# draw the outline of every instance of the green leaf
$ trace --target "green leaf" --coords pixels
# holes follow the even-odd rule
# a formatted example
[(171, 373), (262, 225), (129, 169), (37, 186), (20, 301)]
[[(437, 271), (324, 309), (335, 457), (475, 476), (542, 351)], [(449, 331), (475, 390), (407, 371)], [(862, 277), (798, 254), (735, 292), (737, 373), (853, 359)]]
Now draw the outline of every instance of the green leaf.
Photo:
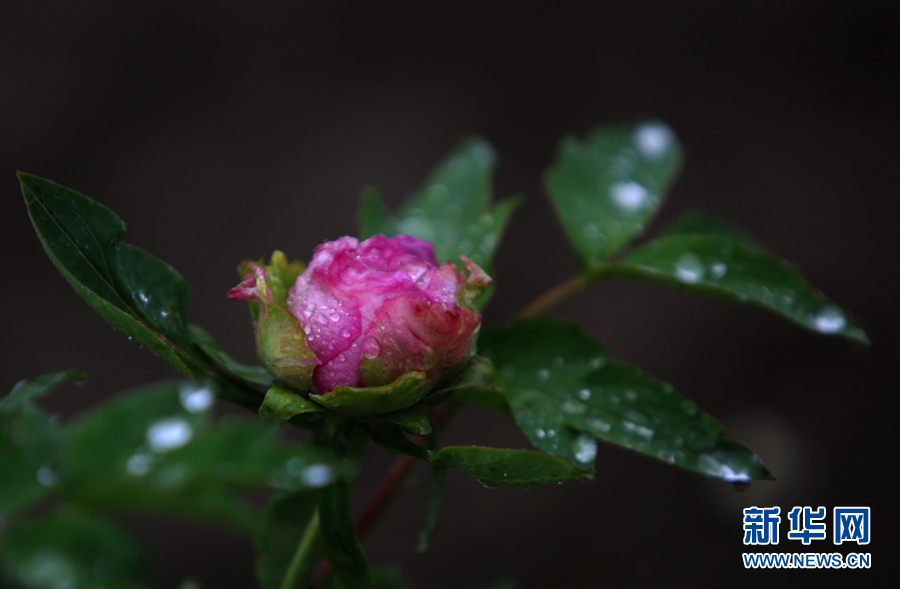
[(188, 294), (186, 284), (174, 269), (140, 249), (120, 242), (125, 230), (124, 223), (111, 211), (86, 196), (47, 180), (19, 172), (18, 176), (31, 220), (46, 252), (61, 273), (80, 296), (112, 326), (147, 347), (187, 375), (197, 377), (205, 374), (205, 366), (198, 356), (188, 331), (185, 316)]
[(359, 213), (360, 233), (364, 239), (377, 234), (393, 235), (408, 234), (434, 244), (438, 262), (452, 261), (459, 264), (459, 254), (466, 255), (492, 275), (491, 260), (511, 215), (520, 202), (518, 198), (509, 198), (491, 207), (491, 175), (494, 167), (495, 151), (484, 139), (470, 138), (436, 168), (418, 195), (400, 209), (395, 218), (390, 216), (379, 193), (372, 189), (365, 191)]
[(238, 492), (242, 489), (283, 489), (295, 491), (316, 489), (350, 475), (335, 459), (311, 447), (288, 444), (277, 439), (275, 430), (258, 422), (226, 422), (213, 426), (207, 415), (212, 405), (213, 393), (209, 388), (182, 383), (166, 382), (122, 395), (87, 415), (67, 432), (62, 463), (61, 485), (70, 498), (87, 505), (180, 513), (239, 526), (252, 526), (257, 514)]
[(666, 235), (680, 235), (687, 234), (715, 236), (729, 238), (747, 247), (764, 249), (757, 239), (747, 232), (725, 220), (703, 211), (689, 211), (677, 219), (666, 231)]
[(672, 131), (664, 123), (649, 121), (627, 128), (603, 128), (595, 130), (585, 142), (572, 137), (563, 140), (558, 158), (546, 175), (546, 187), (567, 234), (582, 262), (588, 268), (597, 266), (641, 233), (659, 207), (680, 166), (682, 149)]
[(66, 380), (83, 381), (87, 378), (83, 372), (75, 370), (70, 370), (42, 375), (35, 379), (19, 381), (8, 395), (0, 400), (0, 414), (13, 412), (23, 404), (45, 394)]
[(429, 455), (426, 449), (412, 442), (404, 433), (403, 429), (398, 425), (382, 420), (377, 420), (373, 419), (361, 424), (372, 440), (389, 451), (399, 454), (408, 455), (421, 460), (429, 460)]
[(129, 534), (103, 520), (74, 512), (69, 512), (22, 524), (13, 528), (4, 542), (0, 544), (0, 563), (9, 583), (14, 587), (31, 588), (134, 589), (147, 586), (149, 579), (149, 562), (142, 549)]
[(429, 498), (428, 514), (425, 527), (419, 535), (419, 539), (416, 551), (420, 553), (424, 552), (430, 547), (437, 529), (441, 508), (443, 487), (446, 476), (446, 469), (432, 465), (432, 483)]
[(252, 386), (270, 387), (272, 383), (272, 377), (262, 366), (252, 366), (243, 364), (233, 359), (210, 334), (198, 326), (190, 325), (189, 330), (194, 342), (206, 356), (209, 362), (220, 372), (236, 377), (246, 384)]
[(342, 482), (338, 482), (322, 491), (319, 508), (325, 552), (343, 586), (347, 589), (368, 589), (371, 585), (370, 572), (362, 548), (354, 531), (354, 524), (350, 510), (349, 495), (349, 484)]
[(262, 405), (259, 410), (259, 416), (265, 422), (280, 424), (298, 415), (312, 413), (325, 412), (324, 408), (297, 393), (278, 386), (273, 386), (268, 391)]
[(556, 483), (561, 483), (567, 480), (590, 476), (592, 471), (576, 467), (565, 459), (533, 451), (481, 447), (477, 446), (447, 446), (434, 453), (432, 461), (436, 466), (445, 468), (452, 467), (476, 478), (486, 486), (506, 485), (516, 487), (529, 488)]
[(32, 400), (38, 396), (44, 394), (67, 379), (84, 379), (84, 374), (76, 371), (65, 371), (41, 376), (31, 381), (20, 381), (9, 395), (0, 400), (0, 471), (3, 481), (0, 485), (0, 515), (23, 508), (47, 496), (56, 484), (57, 477), (60, 431), (57, 421), (33, 405)]
[(348, 415), (359, 416), (374, 415), (390, 413), (404, 409), (417, 403), (428, 391), (431, 385), (423, 372), (409, 372), (399, 377), (390, 384), (374, 387), (349, 387), (339, 386), (325, 394), (310, 394), (310, 398), (320, 405), (334, 411)]
[[(296, 555), (298, 547), (309, 531), (317, 535), (310, 540), (319, 546), (311, 546), (306, 556), (314, 561), (297, 563), (298, 570), (308, 570), (312, 572), (315, 562), (321, 553), (321, 539), (318, 535), (318, 527), (312, 531), (309, 527), (315, 515), (319, 499), (318, 493), (291, 493), (279, 495), (272, 499), (266, 507), (262, 522), (257, 531), (256, 538), (256, 545), (259, 556), (254, 567), (262, 589), (279, 589), (286, 574)], [(299, 579), (295, 586), (306, 586), (309, 578)]]
[(567, 458), (574, 464), (587, 467), (593, 463), (597, 452), (595, 438), (612, 442), (693, 471), (731, 481), (745, 481), (770, 475), (756, 456), (726, 435), (717, 421), (674, 392), (671, 386), (656, 380), (630, 366), (605, 360), (602, 356), (603, 348), (573, 325), (547, 318), (537, 318), (517, 322), (484, 335), (481, 342), (481, 351), (492, 358), (507, 386), (507, 397), (518, 425), (534, 445), (546, 452)]
[(411, 407), (396, 412), (380, 415), (379, 418), (400, 426), (407, 432), (411, 434), (423, 436), (431, 433), (432, 429), (427, 413), (422, 409), (418, 407)]
[(665, 236), (646, 244), (625, 258), (615, 269), (618, 273), (678, 286), (687, 290), (754, 305), (783, 316), (811, 330), (826, 334), (834, 334), (869, 343), (865, 333), (840, 307), (812, 287), (795, 268), (772, 254), (754, 247), (749, 247), (732, 238), (713, 235), (675, 233)]

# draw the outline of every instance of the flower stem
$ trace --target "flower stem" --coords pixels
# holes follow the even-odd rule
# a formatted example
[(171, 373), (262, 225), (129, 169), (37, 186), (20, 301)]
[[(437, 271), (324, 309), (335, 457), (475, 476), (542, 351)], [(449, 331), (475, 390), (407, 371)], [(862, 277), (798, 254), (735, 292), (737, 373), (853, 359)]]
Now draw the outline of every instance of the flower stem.
[(576, 292), (588, 284), (591, 280), (585, 275), (579, 275), (563, 282), (554, 287), (524, 307), (515, 317), (515, 319), (520, 319), (533, 316), (542, 312), (560, 302), (565, 298)]
[(308, 524), (301, 540), (284, 576), (280, 589), (304, 589), (308, 583), (319, 555), (319, 550), (321, 542), (320, 533), (320, 522), (319, 513), (317, 508)]

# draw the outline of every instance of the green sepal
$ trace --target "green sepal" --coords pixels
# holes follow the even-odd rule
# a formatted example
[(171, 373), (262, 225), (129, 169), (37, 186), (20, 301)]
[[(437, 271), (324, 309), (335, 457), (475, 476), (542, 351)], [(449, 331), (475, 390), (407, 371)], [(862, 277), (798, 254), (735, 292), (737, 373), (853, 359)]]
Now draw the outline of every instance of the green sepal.
[(494, 408), (499, 408), (494, 401), (480, 403), (480, 399), (490, 397), (495, 400), (499, 398), (501, 404), (505, 402), (502, 395), (503, 385), (490, 359), (482, 356), (473, 356), (460, 371), (447, 378), (442, 378), (429, 394), (423, 400), (424, 404), (433, 405), (444, 401), (451, 397), (455, 400), (471, 400), (476, 403), (485, 404)]
[(402, 410), (377, 416), (380, 418), (400, 426), (405, 431), (411, 434), (423, 436), (431, 433), (432, 429), (427, 413), (419, 407), (408, 407)]
[(271, 387), (268, 391), (259, 410), (259, 417), (264, 422), (281, 424), (298, 415), (322, 412), (326, 411), (323, 407), (292, 391), (275, 385)]
[(303, 328), (297, 319), (282, 305), (262, 305), (257, 331), (257, 352), (263, 367), (273, 375), (276, 380), (298, 391), (305, 391), (309, 389), (313, 371), (317, 363), (316, 356), (308, 346)]
[(362, 422), (362, 426), (374, 442), (391, 452), (411, 456), (419, 460), (430, 461), (429, 451), (413, 442), (405, 435), (403, 429), (398, 425), (379, 419)]
[(310, 394), (310, 398), (324, 407), (343, 414), (356, 416), (377, 415), (399, 411), (418, 403), (430, 389), (431, 383), (423, 372), (414, 372), (405, 373), (390, 384), (374, 387), (349, 387), (339, 386), (325, 394)]
[(266, 286), (271, 294), (271, 302), (278, 305), (286, 306), (289, 291), (305, 268), (304, 264), (298, 260), (289, 261), (283, 252), (276, 250), (271, 256), (269, 264), (265, 264), (264, 260), (253, 261), (245, 260), (238, 266), (238, 271), (242, 279), (247, 274), (253, 274), (250, 264), (257, 263), (266, 273)]

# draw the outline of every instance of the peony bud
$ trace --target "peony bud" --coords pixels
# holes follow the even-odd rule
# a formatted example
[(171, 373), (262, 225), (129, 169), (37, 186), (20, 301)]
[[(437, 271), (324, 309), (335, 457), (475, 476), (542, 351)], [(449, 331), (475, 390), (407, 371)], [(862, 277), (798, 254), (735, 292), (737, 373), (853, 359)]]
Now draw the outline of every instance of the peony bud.
[[(441, 378), (461, 369), (469, 358), (481, 321), (473, 301), (492, 281), (478, 265), (463, 256), (464, 272), (449, 262), (438, 266), (432, 244), (406, 235), (389, 238), (380, 235), (361, 242), (349, 236), (319, 245), (309, 266), (300, 274), (287, 296), (286, 305), (295, 326), (282, 315), (274, 283), (285, 284), (268, 277), (269, 269), (256, 264), (245, 265), (245, 280), (231, 291), (230, 297), (255, 300), (271, 316), (279, 319), (263, 364), (282, 382), (292, 383), (273, 371), (292, 359), (283, 357), (286, 350), (299, 350), (299, 366), (307, 366), (308, 357), (302, 351), (308, 348), (315, 359), (309, 390), (312, 398), (326, 407), (351, 414), (372, 414), (399, 410), (417, 402)], [(262, 333), (263, 316), (261, 311), (257, 332), (261, 360), (264, 346), (271, 340)], [(304, 338), (304, 345), (299, 348), (289, 335)]]
[(482, 290), (491, 280), (472, 262), (467, 260), (468, 278), (449, 262), (438, 266), (431, 243), (404, 235), (391, 238), (376, 236), (362, 242), (350, 236), (319, 245), (310, 264), (290, 291), (287, 305), (301, 323), (307, 335), (307, 343), (320, 362), (313, 375), (313, 382), (319, 393), (328, 393), (338, 386), (367, 387), (386, 385), (408, 372), (422, 372), (432, 384), (443, 374), (462, 366), (469, 356), (474, 336), (480, 326), (481, 319), (472, 306), (473, 292)]

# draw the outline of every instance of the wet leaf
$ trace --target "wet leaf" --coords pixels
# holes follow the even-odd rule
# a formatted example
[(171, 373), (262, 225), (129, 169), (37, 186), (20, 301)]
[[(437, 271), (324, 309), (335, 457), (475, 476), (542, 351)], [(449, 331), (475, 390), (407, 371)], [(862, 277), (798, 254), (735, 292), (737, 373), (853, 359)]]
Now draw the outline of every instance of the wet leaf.
[(0, 413), (11, 413), (17, 409), (23, 404), (28, 402), (47, 393), (67, 380), (78, 381), (84, 381), (87, 377), (83, 372), (75, 370), (69, 370), (49, 374), (45, 374), (31, 380), (24, 380), (17, 382), (10, 394), (0, 399)]
[(56, 484), (57, 480), (60, 428), (56, 421), (33, 404), (32, 400), (68, 379), (84, 379), (84, 374), (76, 371), (65, 371), (41, 376), (30, 381), (20, 381), (10, 394), (0, 400), (0, 472), (2, 476), (0, 487), (0, 515), (28, 506), (48, 495)]
[(512, 213), (519, 204), (519, 198), (509, 198), (491, 207), (491, 175), (494, 167), (495, 151), (484, 139), (472, 138), (465, 142), (436, 168), (417, 196), (401, 208), (395, 217), (390, 215), (379, 193), (372, 188), (365, 192), (359, 213), (360, 235), (365, 238), (378, 234), (392, 235), (407, 234), (434, 243), (438, 262), (452, 261), (459, 264), (459, 254), (466, 255), (492, 275), (491, 260)]
[(563, 140), (557, 160), (546, 174), (546, 187), (567, 234), (582, 262), (588, 268), (601, 265), (603, 261), (640, 234), (658, 209), (680, 166), (681, 148), (672, 130), (661, 122), (647, 121), (632, 127), (596, 129), (585, 142), (572, 137)]
[(733, 238), (719, 235), (676, 233), (668, 234), (646, 244), (622, 260), (616, 271), (623, 274), (678, 286), (687, 290), (752, 304), (785, 317), (806, 328), (824, 334), (841, 335), (868, 344), (866, 334), (845, 311), (810, 285), (798, 270), (771, 253), (747, 245)]
[(49, 516), (40, 520), (21, 524), (14, 527), (0, 546), (0, 564), (11, 587), (34, 588), (122, 589), (136, 589), (147, 586), (149, 579), (149, 562), (142, 549), (132, 537), (124, 531), (101, 519), (76, 512), (68, 512)]
[(332, 457), (314, 448), (285, 443), (277, 438), (275, 429), (254, 421), (211, 423), (208, 414), (214, 396), (210, 389), (185, 383), (167, 382), (122, 395), (91, 412), (66, 433), (60, 483), (68, 496), (82, 504), (127, 509), (160, 511), (210, 519), (238, 526), (252, 526), (256, 520), (256, 512), (239, 492), (245, 489), (279, 489), (297, 491), (318, 489), (351, 474)]
[[(286, 572), (316, 512), (319, 499), (318, 493), (285, 493), (275, 497), (267, 504), (262, 522), (256, 533), (256, 546), (259, 556), (256, 561), (255, 570), (262, 589), (279, 589)], [(310, 551), (310, 556), (315, 560), (321, 555), (321, 537), (311, 539), (320, 546)], [(297, 586), (306, 586), (309, 579), (298, 581)], [(313, 566), (302, 567), (311, 571)]]
[(269, 387), (272, 383), (272, 376), (262, 367), (243, 364), (232, 358), (211, 335), (201, 328), (195, 325), (189, 325), (189, 331), (194, 341), (207, 358), (220, 372), (234, 376), (250, 386)]
[(677, 219), (666, 231), (666, 235), (681, 235), (686, 234), (715, 236), (729, 238), (744, 246), (759, 249), (764, 249), (757, 239), (742, 229), (721, 218), (703, 211), (689, 211)]
[(481, 352), (492, 358), (507, 387), (507, 397), (518, 425), (533, 444), (545, 452), (567, 458), (574, 464), (587, 468), (593, 464), (597, 450), (595, 437), (702, 474), (735, 482), (770, 477), (769, 473), (755, 455), (727, 436), (719, 422), (673, 391), (672, 387), (654, 379), (628, 365), (609, 361), (602, 357), (603, 348), (573, 325), (548, 318), (538, 318), (521, 321), (485, 334), (481, 341)]
[(534, 451), (482, 447), (478, 446), (447, 446), (435, 452), (432, 461), (437, 467), (457, 469), (476, 478), (485, 485), (491, 487), (498, 485), (529, 488), (590, 476), (592, 471), (576, 467), (572, 463), (565, 459)]
[(409, 372), (399, 377), (390, 384), (374, 387), (349, 387), (339, 386), (325, 394), (310, 394), (310, 398), (318, 404), (331, 410), (348, 415), (358, 416), (377, 415), (399, 411), (415, 404), (427, 393), (431, 385), (422, 372)]
[(77, 293), (112, 326), (139, 343), (144, 345), (188, 376), (199, 377), (205, 375), (205, 364), (195, 348), (189, 333), (185, 317), (188, 295), (187, 287), (180, 275), (168, 265), (140, 249), (120, 242), (126, 226), (114, 213), (88, 197), (50, 181), (19, 172), (18, 176), (31, 220), (48, 256)]

